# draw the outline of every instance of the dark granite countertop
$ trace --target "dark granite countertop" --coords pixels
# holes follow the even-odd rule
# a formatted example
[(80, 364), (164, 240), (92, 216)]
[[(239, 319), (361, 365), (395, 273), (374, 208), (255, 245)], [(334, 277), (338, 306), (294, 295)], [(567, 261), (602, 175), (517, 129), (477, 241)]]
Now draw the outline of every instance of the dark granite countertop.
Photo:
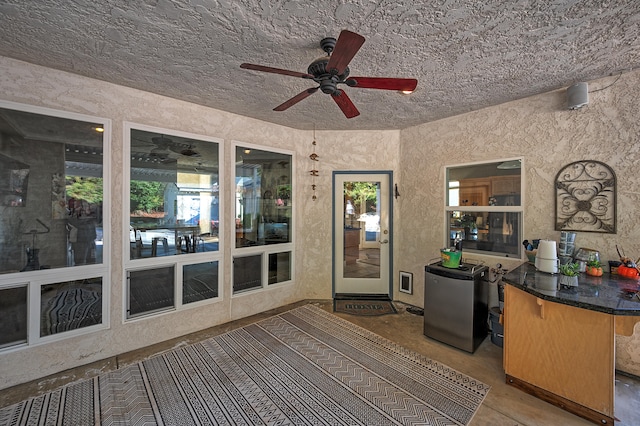
[(568, 287), (560, 286), (556, 291), (556, 286), (558, 274), (551, 274), (537, 271), (533, 264), (526, 263), (505, 274), (503, 278), (504, 283), (515, 287), (531, 294), (541, 299), (577, 307), (614, 315), (640, 316), (640, 297), (635, 295), (640, 291), (640, 280), (622, 277), (605, 272), (602, 277), (593, 277), (581, 272), (579, 279), (579, 285), (575, 287)]

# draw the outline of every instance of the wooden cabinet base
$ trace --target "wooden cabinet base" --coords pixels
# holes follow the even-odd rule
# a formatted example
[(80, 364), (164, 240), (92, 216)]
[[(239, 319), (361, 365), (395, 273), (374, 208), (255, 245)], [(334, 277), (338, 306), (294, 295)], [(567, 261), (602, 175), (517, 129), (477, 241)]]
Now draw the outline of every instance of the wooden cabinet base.
[(549, 403), (565, 410), (594, 423), (602, 425), (615, 425), (615, 419), (581, 405), (523, 381), (506, 374), (506, 383)]
[[(505, 286), (504, 328), (504, 361), (505, 373), (512, 379), (516, 378), (534, 389), (542, 390), (547, 395), (553, 395), (555, 401), (562, 401), (561, 407), (572, 412), (601, 424), (610, 424), (614, 416), (615, 374), (615, 316), (599, 312), (542, 299), (512, 286)], [(594, 418), (581, 413), (596, 413)], [(609, 419), (607, 423), (600, 422), (602, 418)]]

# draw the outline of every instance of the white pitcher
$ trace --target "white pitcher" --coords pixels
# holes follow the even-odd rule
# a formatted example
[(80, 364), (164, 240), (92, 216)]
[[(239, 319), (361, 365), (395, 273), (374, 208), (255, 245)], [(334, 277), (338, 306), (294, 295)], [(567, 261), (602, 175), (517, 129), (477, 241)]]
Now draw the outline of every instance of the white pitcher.
[(554, 274), (558, 272), (559, 262), (557, 254), (556, 242), (549, 240), (540, 240), (535, 260), (535, 267), (540, 271)]

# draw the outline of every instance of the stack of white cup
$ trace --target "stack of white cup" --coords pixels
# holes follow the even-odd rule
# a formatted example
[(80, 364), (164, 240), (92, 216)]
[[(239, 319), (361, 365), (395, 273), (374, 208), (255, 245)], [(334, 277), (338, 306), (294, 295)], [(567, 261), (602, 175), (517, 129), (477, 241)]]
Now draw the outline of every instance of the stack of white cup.
[(540, 240), (535, 260), (535, 266), (539, 271), (551, 273), (553, 274), (558, 272), (558, 260), (556, 242), (551, 240)]
[(560, 238), (559, 249), (558, 247), (560, 264), (564, 264), (572, 261), (573, 255), (575, 248), (575, 241), (576, 233), (572, 232), (562, 231)]

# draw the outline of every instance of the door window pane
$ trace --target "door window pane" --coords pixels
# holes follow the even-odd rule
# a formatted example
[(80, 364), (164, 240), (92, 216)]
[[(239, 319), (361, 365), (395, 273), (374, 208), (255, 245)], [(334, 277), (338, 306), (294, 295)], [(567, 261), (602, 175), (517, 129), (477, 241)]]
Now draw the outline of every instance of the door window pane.
[(186, 304), (213, 298), (218, 297), (218, 261), (186, 265), (183, 266), (183, 299), (182, 303)]
[(357, 181), (345, 182), (343, 187), (344, 201), (343, 209), (344, 213), (344, 267), (343, 272), (344, 278), (380, 278), (380, 212), (381, 208), (380, 195), (381, 182)]
[(104, 124), (52, 116), (22, 111), (0, 108), (0, 138), (4, 143), (0, 143), (0, 238), (4, 243), (0, 245), (0, 273), (21, 272), (102, 263), (103, 154), (104, 138)]
[(262, 287), (262, 254), (242, 257), (235, 257), (233, 263), (233, 292), (236, 293)]
[(17, 287), (1, 289), (0, 292), (0, 348), (28, 342), (27, 341), (27, 285)]
[(236, 248), (270, 244), (286, 243), (291, 242), (292, 194), (293, 189), (291, 180), (292, 172), (292, 155), (260, 150), (246, 147), (236, 147), (235, 198), (235, 218)]
[(41, 307), (40, 336), (46, 336), (102, 323), (102, 277), (71, 281), (45, 285), (41, 286)]
[(129, 304), (128, 313), (129, 318), (144, 314), (170, 309), (175, 306), (174, 284), (175, 280), (175, 266), (157, 268), (142, 270), (128, 271), (128, 300)]
[(268, 285), (291, 280), (291, 252), (281, 252), (279, 253), (270, 253), (268, 256), (269, 261), (268, 268)]
[(219, 205), (219, 143), (132, 129), (131, 134), (130, 205), (130, 258), (133, 259), (211, 251), (218, 251)]

